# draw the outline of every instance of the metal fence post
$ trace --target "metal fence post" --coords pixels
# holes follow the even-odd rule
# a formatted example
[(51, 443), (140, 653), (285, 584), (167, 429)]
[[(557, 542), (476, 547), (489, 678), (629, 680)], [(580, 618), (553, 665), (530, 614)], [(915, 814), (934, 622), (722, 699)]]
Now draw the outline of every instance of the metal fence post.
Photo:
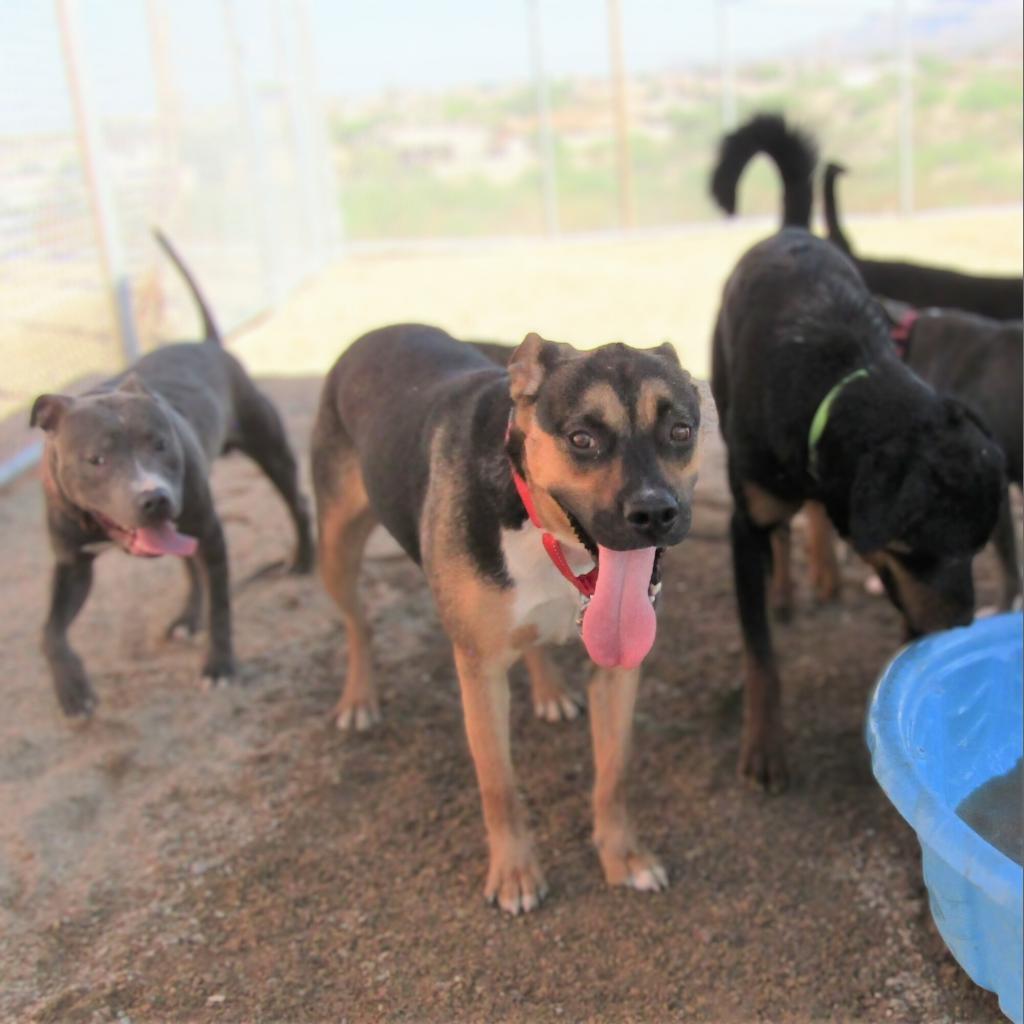
[(899, 172), (900, 206), (902, 213), (912, 213), (915, 204), (914, 187), (914, 100), (913, 83), (914, 67), (912, 46), (910, 13), (907, 0), (895, 0), (897, 28), (897, 57), (900, 87), (899, 122)]
[(735, 129), (737, 118), (735, 80), (736, 76), (735, 56), (733, 47), (732, 0), (717, 0), (716, 13), (720, 75), (721, 128), (724, 132)]
[(535, 93), (542, 172), (542, 186), (546, 227), (549, 235), (557, 235), (560, 230), (557, 177), (548, 85), (543, 56), (543, 41), (539, 0), (527, 0), (531, 61)]
[(78, 146), (90, 199), (91, 217), (97, 247), (112, 306), (113, 321), (120, 338), (123, 356), (126, 364), (136, 359), (140, 352), (135, 327), (130, 279), (127, 272), (109, 187), (109, 177), (104, 160), (104, 151), (91, 90), (91, 79), (85, 71), (80, 41), (77, 0), (55, 0), (57, 17), (69, 90), (74, 115)]
[(307, 0), (295, 0), (295, 13), (298, 35), (299, 69), (304, 101), (311, 123), (314, 165), (322, 209), (320, 218), (327, 248), (326, 256), (333, 255), (340, 246), (343, 238), (343, 228), (338, 185), (333, 173), (329, 140), (325, 114), (321, 101), (311, 29), (311, 19)]
[(250, 173), (251, 209), (254, 217), (258, 244), (268, 292), (268, 305), (276, 302), (282, 295), (281, 275), (274, 229), (270, 217), (272, 203), (271, 184), (267, 168), (267, 147), (262, 144), (258, 111), (244, 74), (244, 56), (234, 10), (234, 0), (221, 0), (227, 46), (227, 53), (235, 95), (241, 117)]
[(613, 96), (620, 213), (620, 227), (632, 228), (635, 218), (631, 159), (630, 154), (628, 101), (621, 24), (621, 13), (620, 0), (607, 0), (609, 42), (612, 71)]

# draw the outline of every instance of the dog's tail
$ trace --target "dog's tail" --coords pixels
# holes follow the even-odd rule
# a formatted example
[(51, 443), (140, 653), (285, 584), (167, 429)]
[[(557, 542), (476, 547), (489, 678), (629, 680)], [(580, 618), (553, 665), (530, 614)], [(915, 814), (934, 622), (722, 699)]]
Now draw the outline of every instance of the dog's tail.
[(853, 254), (848, 240), (840, 225), (836, 191), (836, 179), (847, 171), (842, 164), (831, 162), (826, 165), (823, 180), (823, 202), (828, 240), (849, 255)]
[(776, 164), (783, 183), (783, 225), (809, 228), (813, 201), (813, 175), (818, 156), (816, 143), (809, 134), (788, 125), (782, 115), (761, 113), (756, 115), (743, 125), (722, 138), (710, 184), (710, 191), (718, 206), (729, 215), (735, 214), (738, 181), (750, 160), (759, 153), (764, 153)]
[(185, 282), (200, 313), (203, 323), (204, 339), (219, 344), (223, 344), (223, 338), (209, 305), (200, 287), (185, 262), (167, 236), (158, 227), (153, 227), (152, 232), (155, 239), (174, 265)]

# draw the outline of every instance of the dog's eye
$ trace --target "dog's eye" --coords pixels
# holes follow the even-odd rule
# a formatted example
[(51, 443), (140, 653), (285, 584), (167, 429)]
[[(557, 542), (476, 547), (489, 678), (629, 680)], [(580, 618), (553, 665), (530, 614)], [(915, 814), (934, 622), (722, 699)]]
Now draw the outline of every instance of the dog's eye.
[(675, 443), (683, 443), (689, 440), (692, 435), (692, 428), (688, 425), (681, 423), (677, 423), (670, 429), (670, 439)]
[(100, 466), (104, 465), (105, 461), (105, 457), (102, 455), (92, 455), (87, 458), (87, 460), (90, 464), (94, 466)]
[(164, 440), (158, 437), (155, 441), (153, 446), (155, 451), (162, 452), (166, 450), (166, 444)]
[(580, 450), (591, 450), (597, 447), (597, 440), (589, 433), (582, 430), (578, 430), (569, 435), (570, 443), (576, 448)]

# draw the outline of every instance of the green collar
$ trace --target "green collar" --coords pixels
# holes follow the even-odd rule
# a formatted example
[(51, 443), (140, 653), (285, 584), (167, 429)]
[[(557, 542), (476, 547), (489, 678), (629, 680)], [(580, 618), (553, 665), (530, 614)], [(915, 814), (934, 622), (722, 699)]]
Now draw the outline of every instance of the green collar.
[(812, 419), (808, 437), (808, 469), (810, 476), (816, 480), (818, 479), (818, 456), (817, 447), (826, 428), (831, 408), (842, 390), (854, 380), (869, 376), (867, 368), (861, 368), (848, 374), (832, 387), (820, 403)]

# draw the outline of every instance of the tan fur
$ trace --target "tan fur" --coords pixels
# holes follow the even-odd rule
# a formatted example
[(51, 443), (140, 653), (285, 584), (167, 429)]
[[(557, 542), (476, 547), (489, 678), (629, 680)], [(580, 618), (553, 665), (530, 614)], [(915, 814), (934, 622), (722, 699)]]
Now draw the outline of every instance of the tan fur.
[(641, 432), (647, 432), (653, 429), (657, 422), (659, 405), (662, 401), (671, 400), (671, 391), (666, 383), (656, 378), (647, 378), (641, 384), (636, 407), (637, 429)]
[(801, 503), (786, 501), (777, 497), (758, 485), (750, 482), (744, 482), (743, 489), (749, 515), (753, 522), (762, 527), (771, 527), (790, 519), (799, 509)]
[(626, 803), (625, 776), (631, 751), (634, 710), (639, 680), (639, 669), (598, 669), (592, 678), (588, 691), (589, 714), (594, 752), (595, 780), (593, 795), (594, 819), (594, 840), (608, 884), (628, 884), (640, 888), (662, 888), (666, 881), (664, 870), (656, 858), (639, 843)]
[(834, 532), (823, 505), (818, 502), (808, 501), (804, 508), (807, 524), (808, 555), (810, 570), (811, 583), (818, 601), (824, 603), (835, 599), (838, 594), (840, 586), (840, 572), (836, 557)]
[(864, 560), (879, 572), (887, 571), (893, 580), (905, 617), (916, 631), (926, 633), (948, 628), (950, 620), (950, 612), (941, 593), (918, 580), (894, 555), (884, 549), (864, 556)]
[(358, 575), (366, 542), (376, 523), (359, 466), (353, 452), (340, 452), (341, 465), (335, 495), (319, 509), (320, 572), (325, 586), (341, 610), (347, 636), (348, 664), (343, 692), (334, 712), (340, 727), (367, 728), (380, 713), (372, 672), (369, 630), (358, 594)]
[(617, 394), (609, 384), (602, 382), (590, 386), (584, 393), (580, 401), (581, 414), (593, 416), (601, 421), (609, 428), (617, 433), (625, 433), (629, 428), (629, 416), (626, 408)]

